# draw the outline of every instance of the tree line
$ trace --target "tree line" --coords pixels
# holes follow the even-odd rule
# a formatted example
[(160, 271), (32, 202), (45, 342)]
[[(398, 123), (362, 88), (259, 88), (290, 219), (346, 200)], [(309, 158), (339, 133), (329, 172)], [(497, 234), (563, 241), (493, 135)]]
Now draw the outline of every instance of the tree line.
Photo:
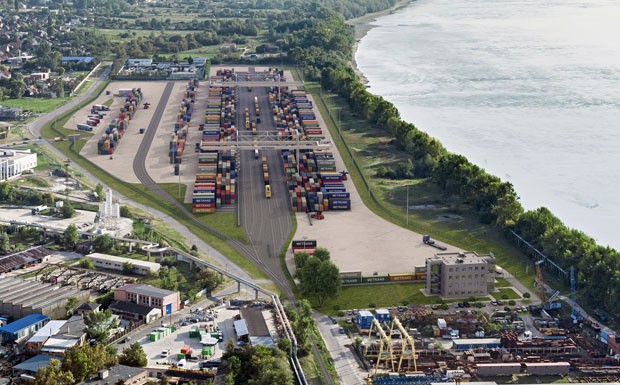
[(515, 231), (560, 265), (567, 269), (571, 266), (575, 267), (578, 295), (585, 304), (602, 308), (612, 314), (620, 311), (620, 254), (612, 248), (599, 245), (590, 237), (578, 230), (568, 228), (546, 208), (525, 211), (512, 184), (490, 174), (461, 155), (448, 152), (438, 140), (417, 128), (414, 124), (402, 120), (396, 107), (382, 97), (369, 93), (351, 67), (353, 31), (345, 22), (343, 17), (315, 2), (309, 2), (293, 9), (273, 25), (271, 31), (273, 40), (286, 52), (290, 64), (304, 64), (306, 76), (319, 81), (324, 89), (333, 90), (348, 101), (351, 110), (393, 138), (393, 145), (408, 155), (413, 167), (407, 170), (416, 178), (430, 178), (444, 194), (472, 207), (481, 223), (493, 225), (511, 239), (510, 229)]

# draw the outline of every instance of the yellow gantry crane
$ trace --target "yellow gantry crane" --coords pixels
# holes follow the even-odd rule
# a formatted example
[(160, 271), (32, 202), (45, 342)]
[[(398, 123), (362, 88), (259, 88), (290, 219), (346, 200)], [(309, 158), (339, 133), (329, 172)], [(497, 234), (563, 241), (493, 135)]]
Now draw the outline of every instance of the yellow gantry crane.
[(394, 325), (397, 327), (401, 334), (403, 342), (402, 343), (401, 356), (398, 365), (398, 372), (400, 372), (402, 365), (403, 360), (406, 359), (408, 362), (408, 367), (411, 367), (411, 361), (413, 360), (414, 369), (417, 373), (417, 356), (415, 350), (414, 339), (409, 335), (407, 331), (402, 325), (399, 319), (395, 318), (392, 323)]
[(375, 367), (375, 375), (382, 360), (382, 359), (389, 360), (393, 373), (394, 369), (394, 355), (390, 337), (388, 337), (382, 327), (382, 326), (376, 318), (373, 318), (371, 328), (370, 326), (368, 337), (368, 341), (365, 348), (364, 356), (366, 356), (369, 348), (372, 334), (373, 326), (377, 331), (377, 335), (380, 339), (379, 351)]

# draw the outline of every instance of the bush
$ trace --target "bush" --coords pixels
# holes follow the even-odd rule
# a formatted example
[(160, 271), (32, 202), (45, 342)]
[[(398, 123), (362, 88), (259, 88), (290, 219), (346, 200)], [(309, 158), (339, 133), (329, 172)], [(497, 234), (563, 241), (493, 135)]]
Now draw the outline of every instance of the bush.
[(338, 305), (334, 305), (333, 308), (333, 310), (337, 310), (336, 311), (340, 310), (340, 306)]
[(338, 311), (337, 314), (338, 317), (342, 317), (345, 316), (345, 312), (343, 311)]
[(473, 305), (477, 308), (482, 308), (484, 305), (482, 303), (478, 302), (477, 302)]
[(376, 308), (376, 304), (374, 303), (369, 303), (368, 307), (371, 308)]
[(501, 299), (506, 300), (510, 297), (506, 294), (503, 294), (501, 297)]
[(509, 306), (515, 306), (516, 304), (517, 303), (513, 300), (510, 300), (508, 303)]
[(523, 297), (527, 299), (531, 298), (531, 294), (529, 292), (525, 292), (523, 295)]
[(445, 303), (443, 303), (442, 305), (441, 303), (440, 309), (446, 311), (444, 310), (449, 310), (449, 305)]

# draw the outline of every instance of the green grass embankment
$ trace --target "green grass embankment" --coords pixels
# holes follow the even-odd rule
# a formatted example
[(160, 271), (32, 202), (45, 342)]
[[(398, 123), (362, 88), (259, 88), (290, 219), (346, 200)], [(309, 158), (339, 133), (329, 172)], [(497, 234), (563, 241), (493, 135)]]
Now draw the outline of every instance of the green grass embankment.
[[(376, 177), (375, 169), (380, 165), (395, 164), (406, 161), (408, 155), (395, 148), (390, 135), (374, 127), (365, 119), (352, 112), (344, 99), (334, 94), (319, 92), (319, 84), (308, 81), (305, 88), (315, 99), (317, 108), (324, 118), (333, 140), (365, 205), (377, 215), (393, 223), (422, 234), (429, 234), (440, 242), (445, 242), (466, 250), (471, 250), (481, 253), (493, 252), (497, 259), (497, 263), (507, 270), (534, 292), (534, 280), (533, 269), (526, 267), (529, 260), (500, 232), (490, 225), (484, 225), (479, 223), (473, 210), (465, 204), (456, 203), (444, 195), (430, 179), (392, 180)], [(345, 288), (333, 304), (353, 302), (355, 297), (363, 294), (365, 289), (359, 286)], [(407, 219), (407, 203), (411, 206), (433, 205), (434, 209), (428, 210), (409, 210)], [(377, 299), (377, 306), (389, 306), (389, 301), (383, 304)], [(377, 284), (372, 292), (380, 291)]]

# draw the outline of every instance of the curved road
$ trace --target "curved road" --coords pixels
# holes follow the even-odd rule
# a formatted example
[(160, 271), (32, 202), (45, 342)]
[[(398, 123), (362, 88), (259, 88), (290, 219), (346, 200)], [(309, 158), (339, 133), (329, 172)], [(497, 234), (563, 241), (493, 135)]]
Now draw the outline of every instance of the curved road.
[(143, 139), (136, 153), (133, 165), (134, 171), (140, 182), (152, 192), (174, 206), (200, 228), (226, 241), (265, 273), (283, 292), (290, 299), (294, 299), (294, 295), (287, 280), (281, 270), (278, 257), (274, 256), (275, 263), (266, 264), (260, 256), (259, 252), (252, 246), (246, 245), (223, 234), (217, 230), (212, 228), (201, 221), (196, 217), (181, 203), (171, 196), (165, 191), (151, 178), (146, 169), (146, 158), (156, 133), (157, 128), (165, 109), (174, 86), (174, 82), (168, 82), (159, 102)]
[[(179, 232), (184, 238), (189, 240), (210, 257), (222, 266), (226, 266), (229, 272), (251, 281), (255, 281), (249, 274), (227, 258), (217, 250), (199, 238), (174, 218), (151, 207), (143, 205), (115, 192), (116, 197), (122, 202), (126, 204), (130, 204), (151, 215), (158, 218)], [(58, 109), (46, 114), (42, 114), (35, 120), (29, 124), (29, 129), (34, 138), (38, 138), (41, 134), (41, 130), (44, 125), (61, 115), (82, 103), (93, 95), (94, 92), (101, 83), (107, 80), (106, 78), (110, 71), (108, 66), (98, 77), (95, 83), (91, 85), (88, 90), (75, 99), (69, 102)], [(78, 164), (74, 162), (71, 167), (84, 175), (95, 183), (99, 183), (108, 188), (108, 186)], [(44, 139), (39, 142), (45, 146), (56, 156), (60, 159), (66, 159), (66, 155), (61, 152), (47, 139)]]

